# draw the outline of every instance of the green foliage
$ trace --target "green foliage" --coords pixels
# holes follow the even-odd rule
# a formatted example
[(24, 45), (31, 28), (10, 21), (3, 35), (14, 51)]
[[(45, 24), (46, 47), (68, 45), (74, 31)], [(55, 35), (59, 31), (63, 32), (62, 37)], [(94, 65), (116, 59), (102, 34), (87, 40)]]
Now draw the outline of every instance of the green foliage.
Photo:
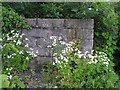
[[(28, 11), (24, 13), (24, 15), (26, 15), (26, 17), (31, 17), (31, 16), (30, 16), (32, 14), (32, 17), (39, 17), (39, 18), (77, 18), (77, 19), (89, 19), (92, 18), (92, 19), (95, 19), (94, 21), (95, 21), (95, 29), (94, 47), (95, 49), (100, 50), (106, 52), (108, 54), (108, 56), (110, 59), (113, 59), (113, 54), (118, 47), (116, 44), (119, 41), (118, 38), (120, 38), (118, 37), (119, 34), (118, 34), (118, 15), (115, 13), (115, 11), (114, 11), (114, 6), (115, 6), (115, 4), (114, 3), (107, 2), (105, 3), (105, 2), (96, 2), (95, 4), (94, 2), (77, 2), (77, 3), (70, 3), (70, 2), (66, 2), (66, 3), (48, 3), (46, 2), (46, 3), (5, 3), (5, 5), (9, 5), (14, 8), (16, 11), (18, 11), (19, 13), (23, 14), (23, 12), (20, 12), (21, 9), (23, 9), (23, 10), (29, 10)], [(14, 7), (14, 5), (16, 5), (16, 4), (18, 5), (17, 7)], [(119, 8), (119, 5), (116, 4), (116, 7), (118, 7)], [(37, 13), (37, 16), (36, 15), (34, 15), (34, 13)], [(26, 13), (30, 14), (30, 15), (26, 15)], [(23, 6), (23, 8), (20, 7), (20, 6)], [(31, 14), (29, 13), (30, 10)], [(28, 7), (30, 7), (29, 9)], [(119, 9), (117, 9), (118, 11)], [(4, 6), (4, 3), (3, 3)]]
[(94, 16), (96, 12), (94, 12), (94, 9), (90, 10), (88, 9), (92, 7), (92, 3), (66, 3), (68, 2), (64, 3), (46, 3), (48, 2), (40, 3), (32, 3), (26, 2), (28, 3), (3, 3), (3, 6), (11, 7), (15, 10), (22, 15), (24, 15), (26, 17), (31, 17), (29, 18), (33, 17), (46, 18), (89, 18)]
[(7, 78), (9, 77), (5, 74), (1, 74), (0, 77), (2, 80), (0, 83), (0, 85), (3, 87), (0, 87), (1, 88), (25, 88), (25, 86), (23, 82), (21, 82), (20, 78), (17, 76), (15, 76), (10, 79)]
[[(63, 8), (61, 7), (63, 7), (63, 3), (44, 3), (40, 6), (42, 7), (44, 12), (43, 13), (43, 18), (59, 18), (63, 17), (62, 10), (63, 12)], [(51, 9), (50, 10), (50, 8), (51, 8)], [(40, 17), (41, 17), (41, 16), (40, 15)]]
[(10, 87), (13, 88), (17, 88), (15, 87), (20, 88), (25, 88), (25, 86), (23, 82), (21, 82), (21, 80), (18, 76), (14, 76), (11, 80), (11, 84)]
[(43, 3), (35, 2), (31, 2), (33, 3), (27, 2), (22, 3), (24, 2), (21, 3), (17, 2), (12, 3), (14, 2), (11, 2), (7, 3), (9, 2), (5, 3), (5, 1), (2, 5), (6, 7), (11, 7), (12, 8), (19, 13), (19, 14), (24, 16), (27, 17), (32, 18), (40, 16), (38, 15), (42, 16), (42, 12), (43, 14), (41, 4)]
[(2, 7), (2, 18), (3, 16), (2, 21), (2, 32), (5, 33), (9, 32), (10, 30), (17, 29), (15, 30), (22, 28), (30, 28), (28, 25), (27, 26), (25, 20), (24, 22), (25, 19), (21, 16), (19, 16), (17, 12), (16, 14), (15, 12), (12, 8), (8, 8)]
[(27, 65), (32, 57), (33, 56), (29, 55), (23, 45), (24, 45), (23, 40), (23, 36), (24, 36), (22, 33), (21, 35), (19, 30), (22, 28), (26, 28), (27, 29), (31, 27), (25, 24), (27, 23), (25, 22), (23, 17), (18, 15), (18, 14), (14, 12), (11, 8), (8, 8), (2, 7), (2, 12), (3, 10), (2, 14), (3, 18), (2, 19), (2, 37), (3, 37), (0, 41), (0, 43), (2, 43), (1, 49), (2, 55), (3, 71), (3, 73), (7, 74), (6, 68), (11, 68), (11, 67), (13, 68), (12, 72), (9, 73), (14, 73), (25, 70), (26, 68), (27, 70)]
[(106, 54), (103, 52), (96, 52), (93, 54), (89, 54), (91, 53), (85, 52), (84, 54), (80, 52), (77, 48), (73, 47), (74, 43), (72, 43), (72, 47), (65, 47), (67, 48), (63, 49), (67, 51), (63, 51), (59, 54), (55, 56), (55, 62), (54, 66), (58, 67), (57, 68), (57, 73), (58, 71), (56, 78), (57, 76), (57, 80), (55, 81), (59, 81), (59, 86), (57, 87), (61, 87), (80, 88), (110, 88), (114, 88), (118, 80), (118, 76), (114, 71), (113, 67), (114, 65), (112, 61), (110, 61)]
[(1, 81), (0, 82), (0, 88), (8, 88), (10, 83), (7, 79), (7, 75), (3, 74), (1, 74), (0, 77)]
[[(94, 45), (97, 50), (99, 50), (103, 51), (107, 53), (109, 58), (112, 60), (113, 60), (113, 54), (117, 48), (116, 43), (117, 45), (118, 37), (118, 16), (115, 12), (112, 6), (111, 8), (109, 3), (99, 3), (98, 5), (101, 10), (100, 11), (98, 14), (97, 16), (96, 14), (95, 21), (95, 37), (94, 41), (95, 39), (94, 43), (95, 43)], [(102, 11), (104, 8), (104, 12)], [(104, 7), (105, 6), (107, 7)]]
[[(43, 69), (42, 74), (43, 78), (48, 85), (47, 87), (52, 87), (57, 88), (57, 87), (61, 88), (65, 87), (70, 88), (118, 88), (119, 85), (117, 85), (118, 83), (118, 75), (115, 73), (113, 68), (114, 64), (108, 57), (106, 53), (102, 52), (95, 51), (93, 54), (93, 51), (91, 52), (86, 51), (85, 53), (80, 52), (77, 46), (79, 46), (79, 44), (81, 44), (76, 41), (75, 41), (67, 43), (65, 41), (64, 43), (65, 48), (61, 48), (61, 52), (54, 52), (53, 56), (54, 56), (53, 66), (47, 64)], [(59, 37), (51, 36), (52, 41), (53, 39), (52, 50), (57, 49), (58, 51), (58, 49), (54, 47), (57, 47), (64, 44), (62, 43), (59, 46), (58, 43), (60, 43), (55, 41), (59, 38)]]
[(53, 66), (50, 62), (48, 62), (42, 66), (41, 75), (42, 78), (44, 83), (47, 88), (52, 88), (57, 85), (58, 82), (57, 82), (55, 78), (56, 78), (57, 74), (57, 69), (56, 71), (57, 68)]
[[(107, 53), (108, 57), (115, 62), (118, 70), (119, 70), (119, 66), (120, 58), (119, 59), (120, 53), (119, 54), (120, 48), (120, 36), (119, 32), (120, 20), (120, 14), (119, 10), (120, 10), (119, 6), (120, 2), (116, 3), (103, 3), (101, 2), (91, 3), (86, 2), (84, 3), (79, 2), (81, 3), (76, 2), (78, 3), (3, 3), (4, 7), (8, 5), (16, 10), (19, 14), (23, 15), (27, 18), (30, 17), (49, 18), (66, 18), (71, 19), (75, 18), (80, 19), (94, 19), (94, 25), (95, 25), (94, 29), (95, 33), (94, 38), (94, 49), (97, 50)], [(14, 21), (14, 19), (13, 18), (20, 20), (21, 22), (22, 20), (19, 16), (19, 18), (15, 18), (15, 14), (14, 17), (11, 17), (12, 12), (14, 15), (13, 10), (10, 15), (9, 13), (10, 22), (6, 17), (4, 21), (7, 23), (3, 23), (3, 28), (3, 32), (8, 32), (14, 28), (19, 28), (17, 27), (16, 27), (18, 22)], [(113, 74), (114, 73), (110, 74), (112, 72), (106, 72), (105, 70), (106, 75), (108, 75), (112, 76)], [(6, 16), (5, 14), (8, 14), (9, 10), (7, 10), (3, 16), (7, 17)], [(90, 65), (97, 68), (99, 67), (99, 64), (95, 66), (94, 65)], [(20, 27), (24, 23), (20, 23), (22, 24), (18, 25)], [(106, 87), (109, 86), (111, 86), (110, 85), (106, 85)], [(15, 47), (13, 50), (16, 51)], [(12, 22), (12, 24), (8, 23), (11, 22)], [(111, 81), (113, 80), (111, 79), (110, 79)], [(93, 67), (88, 67), (91, 68)], [(114, 79), (113, 82), (114, 84)], [(97, 84), (100, 85), (102, 84)], [(115, 9), (114, 7), (115, 5)], [(113, 56), (114, 54), (114, 58)], [(72, 56), (71, 58), (73, 58)], [(94, 73), (93, 71), (92, 73)], [(10, 10), (11, 12), (11, 9)], [(112, 86), (112, 83), (111, 85)]]
[(116, 71), (118, 71), (120, 75), (120, 66), (119, 68), (120, 64), (120, 2), (117, 2), (115, 5), (115, 10), (118, 15), (118, 27), (119, 29), (118, 34), (119, 32), (118, 37), (117, 46), (118, 48), (114, 54), (115, 60), (114, 61), (116, 64), (116, 68), (115, 66)]

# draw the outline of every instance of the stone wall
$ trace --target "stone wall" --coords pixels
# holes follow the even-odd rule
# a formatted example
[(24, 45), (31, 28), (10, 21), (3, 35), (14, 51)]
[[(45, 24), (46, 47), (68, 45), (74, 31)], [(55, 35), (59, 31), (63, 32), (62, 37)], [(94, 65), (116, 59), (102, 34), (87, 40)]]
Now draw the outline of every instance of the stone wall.
[(35, 61), (34, 59), (33, 62), (37, 61), (37, 62), (39, 65), (45, 61), (52, 59), (52, 55), (49, 48), (47, 46), (51, 44), (50, 36), (59, 36), (63, 38), (63, 40), (67, 42), (73, 40), (73, 39), (77, 39), (80, 40), (80, 50), (83, 52), (92, 50), (93, 44), (93, 36), (94, 28), (93, 30), (94, 24), (94, 20), (90, 19), (89, 20), (73, 19), (26, 19), (27, 23), (32, 26), (32, 30), (26, 30), (24, 29), (20, 31), (25, 34), (26, 34), (26, 37), (30, 40), (27, 42), (29, 46), (28, 50), (30, 50), (32, 47), (35, 52), (38, 51), (38, 56)]

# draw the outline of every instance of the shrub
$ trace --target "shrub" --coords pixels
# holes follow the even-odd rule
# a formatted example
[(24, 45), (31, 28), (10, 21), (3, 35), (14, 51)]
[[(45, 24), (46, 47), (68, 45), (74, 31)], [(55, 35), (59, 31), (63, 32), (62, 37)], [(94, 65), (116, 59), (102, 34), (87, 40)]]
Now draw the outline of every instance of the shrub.
[[(86, 51), (87, 52), (83, 53), (76, 47), (76, 40), (74, 43), (74, 41), (72, 42), (66, 43), (64, 42), (60, 43), (66, 45), (66, 47), (61, 50), (62, 51), (58, 53), (56, 52), (52, 55), (54, 55), (55, 62), (54, 60), (53, 65), (57, 68), (57, 72), (56, 81), (60, 81), (56, 83), (60, 84), (59, 85), (58, 87), (62, 87), (79, 88), (111, 88), (115, 87), (116, 84), (118, 80), (118, 75), (115, 73), (113, 68), (114, 64), (107, 56), (107, 54), (103, 52), (97, 52), (99, 51), (93, 52), (94, 51), (90, 52)], [(53, 51), (55, 47), (57, 47), (56, 40), (58, 38), (53, 38), (54, 43), (52, 47)], [(59, 50), (57, 48), (55, 49)]]
[(42, 16), (43, 14), (43, 13), (42, 9), (41, 4), (44, 4), (41, 2), (31, 2), (33, 3), (29, 2), (21, 2), (23, 3), (19, 2), (21, 3), (17, 2), (12, 3), (14, 2), (6, 2), (8, 3), (4, 2), (1, 4), (6, 7), (11, 7), (12, 8), (21, 15), (23, 15), (25, 17), (34, 18), (40, 16), (38, 15)]
[(20, 16), (16, 13), (10, 8), (8, 8), (2, 7), (2, 12), (3, 10), (2, 14), (3, 18), (2, 19), (2, 39), (0, 39), (0, 43), (2, 43), (2, 47), (1, 45), (0, 49), (1, 47), (2, 57), (3, 73), (7, 74), (8, 73), (8, 69), (11, 68), (13, 69), (9, 72), (12, 73), (14, 73), (25, 70), (26, 69), (27, 69), (29, 61), (30, 61), (33, 56), (30, 54), (29, 54), (27, 50), (24, 46), (23, 37), (25, 36), (24, 34), (20, 34), (20, 29), (23, 28), (29, 29), (31, 27), (29, 26), (28, 26), (24, 20), (25, 19), (21, 16)]
[(118, 16), (115, 12), (113, 7), (111, 5), (113, 4), (109, 3), (97, 3), (95, 6), (96, 9), (97, 7), (99, 11), (98, 13), (95, 17), (95, 31), (94, 46), (96, 50), (98, 50), (102, 51), (108, 54), (108, 57), (111, 59), (109, 60), (113, 60), (113, 55), (115, 51), (117, 48), (117, 43), (119, 34), (118, 31)]
[(119, 32), (118, 30), (119, 35), (118, 35), (117, 48), (116, 52), (114, 54), (114, 58), (115, 58), (114, 62), (116, 63), (116, 68), (115, 66), (117, 73), (118, 71), (120, 75), (120, 66), (119, 68), (120, 64), (120, 57), (119, 59), (120, 53), (120, 2), (117, 2), (115, 5), (115, 10), (118, 15), (118, 26)]

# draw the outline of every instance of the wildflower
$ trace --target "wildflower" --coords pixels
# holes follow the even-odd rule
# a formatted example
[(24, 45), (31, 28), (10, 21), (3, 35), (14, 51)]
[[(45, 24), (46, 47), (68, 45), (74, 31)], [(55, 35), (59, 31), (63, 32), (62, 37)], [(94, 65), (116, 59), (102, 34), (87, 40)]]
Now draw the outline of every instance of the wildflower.
[(51, 45), (55, 47), (55, 46), (58, 44), (54, 43)]
[(9, 70), (11, 71), (13, 69), (12, 66)]
[(36, 53), (38, 54), (39, 53), (37, 49)]
[(15, 37), (19, 37), (19, 33), (17, 33), (16, 32)]
[(5, 69), (8, 70), (8, 68)]
[(88, 8), (88, 10), (92, 10), (92, 8)]
[(95, 58), (94, 63), (96, 64), (98, 62)]
[(59, 58), (54, 57), (55, 61), (55, 63), (59, 63), (61, 62), (57, 59)]
[(33, 57), (37, 57), (37, 55), (35, 54), (33, 54)]
[(44, 39), (42, 40), (46, 42), (46, 40)]
[(22, 35), (21, 33), (21, 36), (25, 36), (24, 32)]
[(29, 57), (26, 57), (26, 60), (29, 60)]
[(76, 44), (73, 42), (69, 42), (69, 44), (74, 45), (72, 44)]
[(54, 53), (53, 56), (56, 56), (57, 54), (58, 53)]
[(53, 65), (55, 65), (55, 62), (53, 62)]
[(48, 45), (47, 48), (51, 48), (53, 46)]
[(103, 62), (103, 65), (104, 63), (107, 67), (109, 64), (109, 62)]
[(29, 49), (33, 51), (33, 48), (31, 48)]
[(16, 53), (13, 53), (12, 56), (16, 55)]
[(16, 43), (16, 40), (13, 40), (14, 43)]
[(88, 59), (87, 58), (84, 54), (83, 57), (84, 59)]
[(19, 39), (16, 44), (17, 45), (21, 45), (21, 43), (22, 43)]
[(98, 9), (95, 10), (98, 11)]
[(25, 46), (25, 47), (29, 47), (27, 43)]
[(90, 51), (85, 51), (84, 55), (85, 54), (86, 56), (89, 52)]
[(59, 37), (58, 40), (61, 40), (62, 38), (63, 37)]
[(90, 54), (88, 54), (88, 58), (90, 58), (91, 60), (95, 59), (93, 58), (95, 57)]
[(0, 41), (2, 41), (2, 38), (0, 38)]
[(12, 37), (7, 37), (8, 42), (10, 40), (12, 40)]
[(27, 41), (29, 41), (29, 39), (27, 38), (24, 39)]
[(20, 39), (21, 38), (24, 36), (20, 35)]
[(10, 32), (13, 33), (15, 31), (13, 30)]
[(50, 39), (57, 39), (57, 37), (55, 36), (50, 36)]
[(85, 54), (77, 54), (79, 58), (82, 58), (84, 55)]
[(75, 51), (78, 51), (78, 48), (75, 48)]
[(89, 53), (93, 54), (94, 50), (90, 50), (92, 51)]
[(67, 52), (64, 50), (60, 51), (64, 54)]
[(11, 58), (11, 54), (10, 56), (8, 55), (7, 57), (8, 59)]
[(8, 76), (7, 75), (7, 79), (11, 79), (10, 80), (12, 79), (12, 75)]
[(81, 51), (78, 50), (78, 54), (81, 54)]
[(65, 56), (64, 59), (64, 61), (68, 62), (68, 60)]
[(57, 86), (52, 87), (55, 88), (57, 88)]
[(24, 54), (23, 51), (20, 51), (19, 54)]
[(60, 53), (60, 58), (63, 59), (64, 59), (63, 55), (61, 54)]
[(60, 44), (65, 45), (66, 43), (64, 41), (60, 41)]
[(32, 53), (30, 51), (26, 51), (28, 53)]

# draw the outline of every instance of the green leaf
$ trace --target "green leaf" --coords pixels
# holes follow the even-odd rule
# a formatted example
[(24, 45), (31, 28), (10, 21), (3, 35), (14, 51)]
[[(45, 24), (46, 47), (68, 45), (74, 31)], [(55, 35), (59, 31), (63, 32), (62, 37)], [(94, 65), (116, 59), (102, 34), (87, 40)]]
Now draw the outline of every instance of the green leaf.
[(23, 82), (19, 82), (18, 86), (22, 88), (25, 88), (25, 84)]
[[(2, 79), (0, 82), (0, 88), (10, 88), (9, 87), (10, 82), (7, 80), (7, 75), (3, 74), (1, 74), (0, 77), (0, 79)], [(2, 82), (1, 83), (1, 81), (2, 81)], [(3, 87), (1, 87), (1, 86), (2, 86)]]

